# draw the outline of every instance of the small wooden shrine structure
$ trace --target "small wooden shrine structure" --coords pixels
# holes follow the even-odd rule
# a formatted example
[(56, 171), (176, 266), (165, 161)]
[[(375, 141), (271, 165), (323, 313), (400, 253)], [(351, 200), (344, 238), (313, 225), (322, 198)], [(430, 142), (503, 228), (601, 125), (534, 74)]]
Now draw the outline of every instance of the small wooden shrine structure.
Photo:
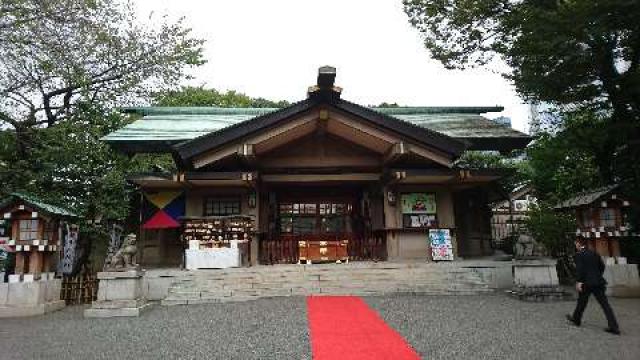
[(577, 219), (576, 237), (586, 239), (589, 247), (605, 257), (621, 258), (620, 240), (634, 236), (629, 225), (627, 212), (631, 205), (630, 201), (622, 196), (617, 185), (610, 185), (582, 193), (555, 206), (556, 211), (574, 211)]
[(53, 277), (62, 247), (63, 235), (65, 223), (78, 217), (74, 214), (63, 208), (45, 203), (34, 197), (19, 193), (13, 193), (0, 204), (0, 211), (5, 232), (3, 240), (15, 255), (15, 268), (6, 270), (15, 274), (10, 276), (16, 281), (26, 281), (39, 280), (42, 276)]

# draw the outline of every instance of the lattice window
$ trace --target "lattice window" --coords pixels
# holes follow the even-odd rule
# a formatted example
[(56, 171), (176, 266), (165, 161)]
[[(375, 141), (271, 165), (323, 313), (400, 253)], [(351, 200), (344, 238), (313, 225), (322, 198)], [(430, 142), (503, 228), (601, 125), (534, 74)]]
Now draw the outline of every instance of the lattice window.
[(38, 240), (38, 220), (33, 219), (31, 220), (19, 220), (19, 240), (23, 241)]
[(280, 230), (282, 233), (301, 234), (310, 234), (319, 232), (324, 233), (338, 233), (346, 231), (346, 225), (348, 216), (352, 209), (351, 204), (328, 202), (321, 202), (319, 203), (282, 203), (279, 205), (280, 223)]
[(58, 225), (56, 221), (51, 220), (44, 223), (44, 235), (43, 233), (44, 240), (51, 241), (53, 241), (57, 239), (57, 234), (58, 230), (57, 225)]
[(593, 219), (592, 213), (591, 209), (582, 209), (581, 212), (581, 222), (583, 227), (591, 227), (595, 226)]
[(609, 227), (616, 227), (617, 214), (614, 208), (605, 208), (600, 210), (600, 226)]
[(204, 216), (218, 216), (239, 215), (241, 212), (241, 203), (239, 198), (206, 198), (204, 204)]

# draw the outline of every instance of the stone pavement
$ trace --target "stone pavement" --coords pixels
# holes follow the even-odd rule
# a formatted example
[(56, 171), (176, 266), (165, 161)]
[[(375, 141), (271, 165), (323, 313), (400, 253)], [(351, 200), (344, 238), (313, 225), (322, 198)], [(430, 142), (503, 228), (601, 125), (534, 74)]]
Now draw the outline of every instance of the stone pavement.
[[(81, 316), (84, 307), (70, 307), (58, 312), (32, 318), (4, 319), (0, 320), (0, 359), (267, 359), (311, 359), (305, 297), (288, 297), (242, 302), (167, 307), (155, 306), (139, 318), (85, 319)], [(542, 303), (521, 302), (500, 294), (471, 296), (400, 296), (364, 297), (365, 301), (393, 328), (397, 330), (425, 359), (635, 359), (640, 352), (640, 299), (611, 299), (612, 305), (620, 321), (623, 335), (618, 337), (603, 332), (606, 322), (596, 302), (590, 301), (581, 328), (571, 327), (564, 319), (564, 315), (573, 309), (574, 302)]]

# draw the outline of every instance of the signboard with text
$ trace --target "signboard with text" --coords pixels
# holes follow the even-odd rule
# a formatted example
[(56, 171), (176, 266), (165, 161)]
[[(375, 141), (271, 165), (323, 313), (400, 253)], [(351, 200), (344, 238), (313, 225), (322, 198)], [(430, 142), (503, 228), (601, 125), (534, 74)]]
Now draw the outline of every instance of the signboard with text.
[(445, 260), (446, 261), (453, 261), (453, 249), (451, 241), (451, 234), (449, 229), (430, 229), (428, 235), (429, 240), (431, 249), (432, 260), (437, 261)]

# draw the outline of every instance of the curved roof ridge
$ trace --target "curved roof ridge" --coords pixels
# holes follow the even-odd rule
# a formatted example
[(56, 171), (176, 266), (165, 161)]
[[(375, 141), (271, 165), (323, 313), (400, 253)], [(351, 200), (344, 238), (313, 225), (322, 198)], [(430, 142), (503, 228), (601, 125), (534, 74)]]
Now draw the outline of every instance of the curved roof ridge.
[(423, 114), (436, 114), (440, 113), (445, 114), (449, 113), (452, 114), (479, 114), (491, 112), (500, 112), (504, 110), (504, 107), (500, 106), (400, 106), (398, 107), (368, 107), (373, 110), (389, 115), (400, 115)]
[[(151, 106), (147, 107), (126, 107), (119, 109), (125, 113), (133, 113), (145, 116), (162, 115), (232, 115), (237, 114), (250, 115), (252, 114), (259, 115), (279, 110), (284, 108), (279, 108), (235, 107), (197, 106), (181, 106), (177, 107), (167, 106)], [(388, 107), (378, 107), (368, 106), (368, 108), (377, 112), (392, 115), (431, 114), (478, 114), (503, 111), (505, 107), (497, 106), (410, 106)]]

